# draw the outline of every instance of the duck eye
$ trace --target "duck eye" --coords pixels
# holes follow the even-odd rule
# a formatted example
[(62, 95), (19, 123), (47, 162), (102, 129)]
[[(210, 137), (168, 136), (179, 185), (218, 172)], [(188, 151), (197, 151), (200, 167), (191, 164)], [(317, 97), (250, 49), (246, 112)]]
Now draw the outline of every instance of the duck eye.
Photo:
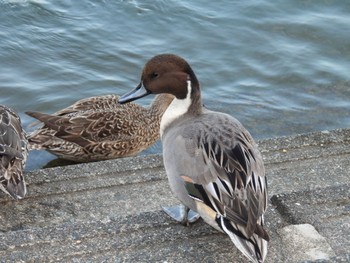
[(156, 72), (154, 72), (153, 71), (152, 76), (153, 79), (158, 77), (160, 75)]

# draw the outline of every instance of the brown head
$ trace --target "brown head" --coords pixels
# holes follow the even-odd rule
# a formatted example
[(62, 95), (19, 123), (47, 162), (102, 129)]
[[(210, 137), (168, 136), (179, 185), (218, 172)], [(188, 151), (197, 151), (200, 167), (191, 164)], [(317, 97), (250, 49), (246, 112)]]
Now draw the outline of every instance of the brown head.
[(185, 99), (188, 93), (188, 84), (190, 81), (191, 87), (191, 98), (196, 93), (198, 98), (200, 95), (199, 83), (193, 71), (187, 62), (182, 58), (176, 55), (170, 54), (162, 54), (154, 57), (147, 62), (143, 69), (140, 84), (135, 89), (124, 95), (119, 99), (119, 103), (126, 103), (148, 95), (149, 94), (155, 94), (166, 93), (174, 95), (178, 99)]

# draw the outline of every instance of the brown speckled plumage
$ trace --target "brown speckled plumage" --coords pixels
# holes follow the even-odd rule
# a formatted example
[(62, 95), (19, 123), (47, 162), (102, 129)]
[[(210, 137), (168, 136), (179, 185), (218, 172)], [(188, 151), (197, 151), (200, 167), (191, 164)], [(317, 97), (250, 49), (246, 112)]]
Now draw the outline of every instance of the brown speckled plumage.
[(19, 199), (23, 198), (26, 194), (26, 186), (23, 175), (23, 171), (27, 156), (27, 140), (25, 132), (22, 128), (20, 118), (16, 112), (6, 106), (0, 105), (0, 189), (14, 198)]
[(74, 104), (51, 115), (35, 112), (28, 112), (26, 113), (44, 123), (44, 125), (29, 135), (30, 149), (46, 150), (61, 158), (81, 162), (85, 162), (111, 159), (135, 155), (152, 145), (159, 137), (159, 132), (160, 120), (164, 112), (174, 97), (164, 94), (157, 96), (150, 107), (145, 108), (134, 103), (126, 105), (122, 105), (117, 102), (118, 96), (112, 95), (98, 96), (80, 100)]

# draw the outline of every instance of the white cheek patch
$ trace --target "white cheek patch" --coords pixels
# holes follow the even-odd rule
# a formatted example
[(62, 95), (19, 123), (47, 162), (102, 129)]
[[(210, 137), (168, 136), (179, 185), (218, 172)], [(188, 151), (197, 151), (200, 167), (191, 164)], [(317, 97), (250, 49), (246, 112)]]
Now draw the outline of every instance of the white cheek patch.
[(191, 82), (190, 80), (187, 80), (187, 94), (185, 99), (179, 99), (175, 98), (164, 113), (161, 120), (160, 127), (160, 135), (162, 138), (163, 132), (167, 126), (171, 124), (174, 120), (183, 115), (187, 112), (192, 102), (191, 97), (191, 93), (192, 89)]

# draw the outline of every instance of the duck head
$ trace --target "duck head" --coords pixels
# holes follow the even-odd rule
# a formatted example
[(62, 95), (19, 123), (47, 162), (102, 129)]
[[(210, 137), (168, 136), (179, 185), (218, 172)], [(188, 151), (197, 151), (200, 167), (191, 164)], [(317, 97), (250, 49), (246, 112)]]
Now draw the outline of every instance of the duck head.
[(180, 100), (185, 99), (190, 92), (191, 98), (195, 92), (200, 94), (198, 81), (193, 71), (187, 62), (182, 58), (176, 55), (170, 54), (162, 54), (154, 57), (147, 62), (143, 69), (140, 82), (137, 87), (119, 98), (119, 103), (123, 104), (143, 97), (152, 94), (168, 93), (173, 95)]

